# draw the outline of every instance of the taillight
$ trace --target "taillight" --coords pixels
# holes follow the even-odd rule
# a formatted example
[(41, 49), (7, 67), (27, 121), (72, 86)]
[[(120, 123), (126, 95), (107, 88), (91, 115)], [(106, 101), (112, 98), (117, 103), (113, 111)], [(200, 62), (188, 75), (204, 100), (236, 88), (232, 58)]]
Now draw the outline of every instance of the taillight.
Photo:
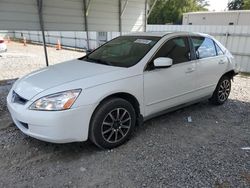
[(0, 44), (5, 42), (4, 41), (4, 40), (0, 40)]

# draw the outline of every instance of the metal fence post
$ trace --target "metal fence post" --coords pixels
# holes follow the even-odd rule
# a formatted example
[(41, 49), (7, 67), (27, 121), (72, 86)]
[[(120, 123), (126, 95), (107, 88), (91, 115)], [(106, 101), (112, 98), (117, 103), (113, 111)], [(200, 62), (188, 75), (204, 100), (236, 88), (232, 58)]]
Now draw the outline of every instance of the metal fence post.
[[(84, 28), (86, 32), (86, 38), (87, 46), (87, 50), (89, 50), (90, 49), (89, 40), (88, 25), (88, 21), (87, 17), (88, 15), (88, 11), (89, 7), (87, 7), (86, 0), (83, 0), (84, 15), (84, 24), (85, 28)], [(89, 2), (88, 6), (90, 6), (91, 0), (89, 0)]]
[(46, 45), (46, 41), (44, 31), (44, 25), (42, 11), (43, 3), (42, 5), (43, 1), (41, 0), (37, 0), (38, 11), (39, 17), (40, 27), (42, 32), (43, 44), (45, 56), (46, 64), (46, 66), (49, 66), (48, 57)]

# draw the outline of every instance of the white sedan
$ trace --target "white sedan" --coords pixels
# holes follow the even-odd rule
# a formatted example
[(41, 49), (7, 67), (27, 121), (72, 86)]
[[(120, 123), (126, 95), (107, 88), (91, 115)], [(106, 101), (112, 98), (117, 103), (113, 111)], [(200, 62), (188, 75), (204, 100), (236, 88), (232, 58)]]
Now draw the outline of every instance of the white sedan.
[(208, 98), (213, 104), (223, 104), (229, 96), (231, 87), (231, 80), (237, 72), (237, 67), (231, 54), (223, 45), (209, 35), (195, 33), (175, 32), (173, 33), (144, 33), (121, 36), (112, 40), (84, 57), (45, 68), (32, 73), (16, 81), (9, 93), (7, 100), (8, 107), (14, 122), (22, 132), (32, 137), (49, 142), (60, 143), (90, 140), (101, 148), (114, 148), (124, 143), (130, 136), (136, 125), (150, 118), (166, 112)]

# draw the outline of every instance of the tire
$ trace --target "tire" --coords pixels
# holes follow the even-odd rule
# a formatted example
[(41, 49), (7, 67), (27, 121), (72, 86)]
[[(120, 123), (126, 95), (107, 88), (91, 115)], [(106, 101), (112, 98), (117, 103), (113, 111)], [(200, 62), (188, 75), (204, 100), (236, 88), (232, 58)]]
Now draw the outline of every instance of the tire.
[(103, 149), (111, 149), (119, 146), (126, 142), (130, 137), (134, 129), (136, 122), (136, 114), (134, 109), (132, 105), (127, 101), (123, 99), (119, 98), (112, 98), (105, 101), (98, 106), (93, 115), (91, 120), (90, 127), (89, 135), (90, 139), (94, 144)]
[(210, 100), (210, 102), (216, 105), (220, 105), (224, 104), (227, 100), (230, 94), (231, 88), (231, 81), (230, 77), (226, 76), (223, 76), (219, 81), (213, 94)]

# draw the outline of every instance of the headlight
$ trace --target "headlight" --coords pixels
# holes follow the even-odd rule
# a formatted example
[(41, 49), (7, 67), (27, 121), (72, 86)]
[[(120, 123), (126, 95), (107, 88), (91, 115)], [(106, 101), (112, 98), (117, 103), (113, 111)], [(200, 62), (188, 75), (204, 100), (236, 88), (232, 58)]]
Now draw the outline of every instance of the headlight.
[(81, 91), (81, 89), (77, 89), (75, 90), (71, 90), (58, 93), (57, 93), (43, 97), (35, 101), (29, 108), (29, 109), (34, 110), (54, 111), (62, 110), (66, 110), (70, 108), (72, 106), (79, 95)]

